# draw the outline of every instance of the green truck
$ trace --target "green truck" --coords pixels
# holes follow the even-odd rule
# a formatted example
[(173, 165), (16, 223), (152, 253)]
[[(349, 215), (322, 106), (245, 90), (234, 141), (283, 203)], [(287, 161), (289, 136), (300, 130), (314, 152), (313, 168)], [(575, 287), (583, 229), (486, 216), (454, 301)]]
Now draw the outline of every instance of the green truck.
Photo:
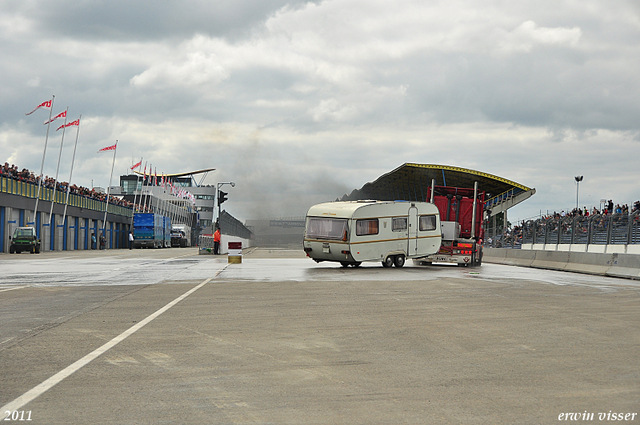
[(28, 251), (32, 253), (40, 253), (41, 246), (40, 245), (40, 241), (37, 237), (36, 232), (34, 227), (19, 227), (16, 228), (12, 237), (11, 238), (10, 253), (20, 253), (23, 251)]

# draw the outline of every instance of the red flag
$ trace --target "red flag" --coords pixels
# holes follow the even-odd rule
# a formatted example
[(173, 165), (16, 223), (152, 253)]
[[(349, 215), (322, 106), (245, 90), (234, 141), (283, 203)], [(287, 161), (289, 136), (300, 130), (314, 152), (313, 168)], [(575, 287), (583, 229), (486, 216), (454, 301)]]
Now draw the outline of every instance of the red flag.
[(44, 124), (45, 125), (49, 123), (54, 121), (59, 118), (66, 118), (67, 116), (67, 110), (66, 110), (62, 112), (49, 120), (45, 121)]
[(25, 114), (25, 115), (29, 115), (41, 108), (50, 109), (52, 105), (53, 99), (44, 102), (39, 105), (33, 110), (30, 112)]
[(139, 167), (140, 165), (141, 167), (142, 161), (141, 161), (131, 167), (131, 170), (135, 170), (134, 169)]
[(72, 126), (79, 126), (80, 120), (81, 119), (77, 119), (77, 120), (64, 124), (57, 128), (56, 131), (60, 130), (60, 129)]
[(98, 152), (108, 151), (112, 150), (116, 150), (117, 142), (116, 144), (100, 149)]

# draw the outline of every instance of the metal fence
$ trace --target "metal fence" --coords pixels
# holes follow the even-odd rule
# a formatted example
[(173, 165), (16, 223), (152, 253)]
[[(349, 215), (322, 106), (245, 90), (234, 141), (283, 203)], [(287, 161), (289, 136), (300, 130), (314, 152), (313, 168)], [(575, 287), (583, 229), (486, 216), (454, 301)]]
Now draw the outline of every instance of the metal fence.
[(214, 247), (214, 238), (211, 236), (200, 235), (198, 238), (198, 248), (208, 250), (212, 251)]
[(248, 229), (238, 220), (225, 211), (223, 210), (220, 215), (219, 221), (221, 232), (226, 235), (235, 236), (245, 239), (252, 239), (254, 234)]
[(500, 248), (520, 248), (522, 244), (546, 244), (621, 245), (640, 244), (640, 210), (630, 214), (617, 214), (568, 217), (556, 217), (526, 221), (511, 229), (497, 228), (487, 228), (485, 246)]

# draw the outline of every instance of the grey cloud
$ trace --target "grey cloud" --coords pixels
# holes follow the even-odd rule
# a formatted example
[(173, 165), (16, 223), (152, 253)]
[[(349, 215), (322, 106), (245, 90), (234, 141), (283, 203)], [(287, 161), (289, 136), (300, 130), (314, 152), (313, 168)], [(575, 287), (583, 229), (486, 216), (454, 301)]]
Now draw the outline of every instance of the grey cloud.
[(248, 0), (226, 1), (186, 0), (180, 1), (132, 0), (95, 0), (85, 1), (55, 0), (22, 2), (18, 12), (35, 20), (37, 28), (45, 35), (100, 40), (119, 40), (124, 41), (187, 38), (199, 33), (215, 37), (232, 38), (244, 36), (267, 17), (283, 7), (298, 7), (307, 3), (302, 1), (280, 0), (254, 1)]
[[(208, 181), (237, 180), (233, 199), (240, 215), (297, 211), (310, 202), (336, 199), (406, 162), (449, 164), (490, 172), (539, 189), (529, 205), (553, 204), (572, 197), (564, 172), (585, 174), (585, 181), (594, 181), (585, 169), (604, 170), (625, 181), (638, 153), (640, 45), (636, 21), (640, 10), (635, 2), (588, 1), (586, 5), (563, 1), (537, 3), (535, 7), (519, 2), (463, 1), (437, 4), (372, 2), (368, 8), (344, 0), (308, 5), (297, 1), (183, 2), (65, 1), (4, 2), (0, 9), (0, 75), (0, 146), (7, 155), (19, 158), (19, 167), (39, 168), (43, 114), (31, 120), (23, 114), (51, 95), (56, 93), (56, 111), (69, 105), (71, 117), (81, 112), (88, 125), (81, 130), (77, 178), (83, 185), (106, 178), (94, 150), (118, 138), (123, 144), (118, 159), (143, 156), (167, 172), (213, 167), (218, 169)], [(608, 182), (622, 197), (631, 197), (632, 189)], [(585, 185), (585, 195), (599, 196), (595, 181)], [(522, 158), (535, 157), (534, 166), (523, 171)], [(12, 147), (18, 143), (37, 147), (17, 152)], [(555, 179), (563, 190), (551, 190)]]

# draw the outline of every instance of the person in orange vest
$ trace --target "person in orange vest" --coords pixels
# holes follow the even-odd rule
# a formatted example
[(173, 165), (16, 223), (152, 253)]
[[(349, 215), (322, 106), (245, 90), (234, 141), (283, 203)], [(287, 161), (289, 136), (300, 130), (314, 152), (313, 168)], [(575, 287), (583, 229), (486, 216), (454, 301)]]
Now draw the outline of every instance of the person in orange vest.
[(219, 255), (220, 243), (221, 239), (221, 235), (219, 227), (216, 227), (216, 231), (214, 233), (214, 255)]

